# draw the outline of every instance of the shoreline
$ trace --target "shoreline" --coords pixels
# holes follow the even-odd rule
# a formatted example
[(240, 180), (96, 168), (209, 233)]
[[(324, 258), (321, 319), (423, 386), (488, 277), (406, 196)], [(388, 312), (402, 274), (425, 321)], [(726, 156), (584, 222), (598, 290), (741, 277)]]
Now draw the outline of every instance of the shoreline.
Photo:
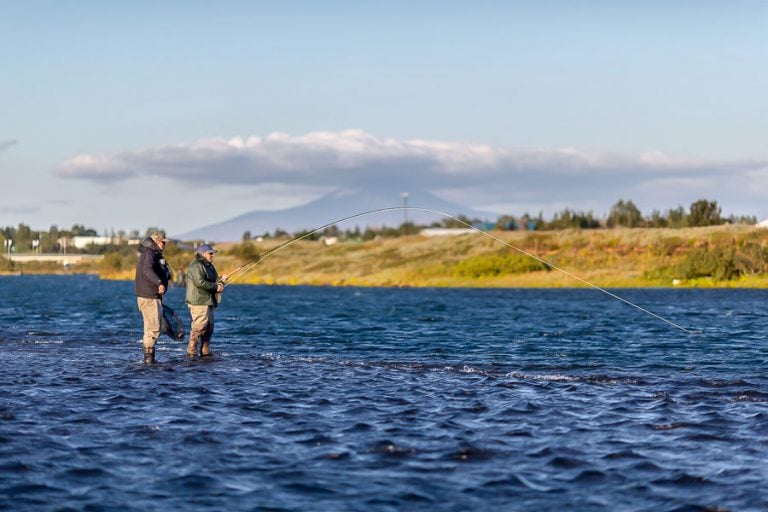
[[(624, 276), (597, 277), (593, 280), (579, 275), (591, 284), (586, 284), (565, 275), (557, 276), (534, 276), (529, 274), (491, 278), (465, 279), (438, 279), (418, 281), (385, 281), (355, 277), (343, 278), (338, 277), (322, 279), (317, 276), (286, 276), (278, 278), (254, 278), (228, 283), (233, 286), (293, 286), (387, 288), (502, 289), (561, 289), (598, 288), (621, 289), (768, 289), (768, 276), (750, 276), (730, 281), (716, 281), (711, 278), (701, 278), (689, 280), (682, 280), (676, 284), (666, 284), (644, 280), (636, 277)], [(0, 277), (43, 276), (47, 275), (68, 276), (93, 276), (105, 281), (133, 281), (133, 275), (102, 275), (97, 272), (59, 272), (33, 271), (15, 272), (1, 271)]]

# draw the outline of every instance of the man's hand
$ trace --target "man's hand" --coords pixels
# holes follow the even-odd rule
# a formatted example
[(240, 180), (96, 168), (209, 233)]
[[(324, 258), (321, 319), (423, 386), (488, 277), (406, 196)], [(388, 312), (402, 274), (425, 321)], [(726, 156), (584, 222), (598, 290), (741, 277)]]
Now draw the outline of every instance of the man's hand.
[(229, 276), (228, 274), (222, 274), (220, 277), (221, 282), (226, 282)]
[(161, 295), (165, 293), (166, 289), (164, 285), (162, 284), (160, 285), (158, 290)]
[(223, 283), (218, 283), (217, 286), (216, 292), (219, 293), (223, 292), (224, 291), (224, 287)]

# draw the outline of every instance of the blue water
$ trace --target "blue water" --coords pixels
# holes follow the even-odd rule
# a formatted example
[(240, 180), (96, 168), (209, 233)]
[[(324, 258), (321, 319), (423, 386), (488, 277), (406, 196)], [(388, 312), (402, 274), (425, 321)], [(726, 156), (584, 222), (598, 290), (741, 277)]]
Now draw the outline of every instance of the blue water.
[[(155, 367), (141, 365), (141, 322), (130, 282), (104, 282), (92, 277), (0, 277), (0, 510), (330, 510), (661, 510), (768, 510), (768, 292), (740, 290), (619, 290), (622, 296), (699, 333), (689, 335), (595, 290), (392, 289), (230, 286), (218, 311), (212, 360), (187, 361), (182, 343), (162, 338)], [(172, 289), (167, 301), (189, 324), (180, 289)]]

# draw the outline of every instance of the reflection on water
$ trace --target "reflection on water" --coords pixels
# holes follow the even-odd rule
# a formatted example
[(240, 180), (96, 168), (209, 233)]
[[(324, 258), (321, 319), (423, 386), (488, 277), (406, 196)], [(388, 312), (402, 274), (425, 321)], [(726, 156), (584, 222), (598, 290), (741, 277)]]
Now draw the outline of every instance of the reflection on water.
[[(685, 326), (704, 331), (696, 337), (682, 333), (603, 294), (588, 290), (471, 290), (231, 287), (217, 317), (214, 360), (187, 361), (183, 342), (162, 341), (154, 368), (141, 365), (141, 324), (130, 282), (101, 282), (91, 277), (0, 277), (0, 510), (455, 510), (476, 509), (553, 510), (759, 510), (768, 507), (765, 475), (768, 399), (765, 291), (625, 290), (620, 294)], [(172, 290), (168, 302), (186, 316), (179, 290)]]

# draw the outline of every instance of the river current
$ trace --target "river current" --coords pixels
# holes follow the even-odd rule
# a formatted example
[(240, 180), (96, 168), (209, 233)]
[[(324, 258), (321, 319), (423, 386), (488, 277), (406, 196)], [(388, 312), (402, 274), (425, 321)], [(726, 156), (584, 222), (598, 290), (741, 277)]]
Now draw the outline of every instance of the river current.
[[(580, 510), (677, 511), (768, 510), (768, 292), (753, 290), (613, 290), (624, 298), (696, 332), (690, 335), (594, 289), (393, 289), (309, 287), (229, 286), (217, 311), (212, 359), (187, 360), (184, 343), (161, 337), (155, 366), (141, 364), (142, 326), (131, 282), (110, 282), (82, 276), (0, 276), (0, 510), (183, 510), (187, 511), (250, 510)], [(181, 289), (171, 289), (166, 300), (190, 327)]]

